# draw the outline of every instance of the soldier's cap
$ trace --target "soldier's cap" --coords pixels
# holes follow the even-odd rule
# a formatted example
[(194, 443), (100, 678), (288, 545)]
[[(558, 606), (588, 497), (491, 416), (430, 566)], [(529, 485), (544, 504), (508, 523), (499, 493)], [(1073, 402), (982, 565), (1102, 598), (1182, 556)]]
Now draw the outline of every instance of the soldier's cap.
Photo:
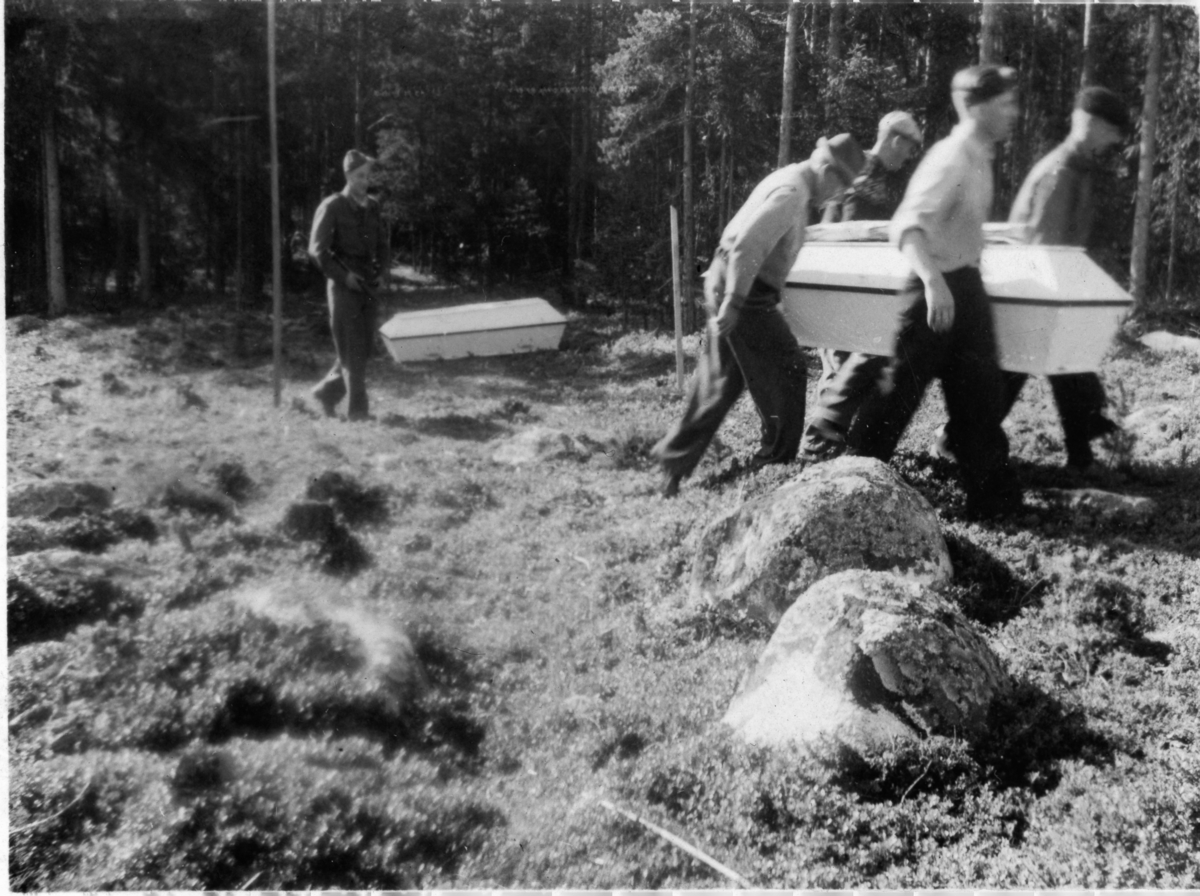
[(1081, 90), (1076, 97), (1075, 107), (1103, 120), (1117, 128), (1125, 135), (1133, 130), (1132, 121), (1125, 103), (1112, 91), (1100, 86), (1090, 86)]
[(847, 132), (828, 139), (824, 137), (819, 138), (813, 157), (819, 164), (829, 164), (837, 169), (847, 184), (851, 184), (866, 165), (866, 157), (856, 140)]
[(880, 132), (891, 133), (897, 133), (913, 141), (919, 145), (923, 145), (923, 133), (913, 116), (907, 112), (900, 110), (896, 110), (886, 114), (880, 121), (879, 126)]
[(1016, 70), (1010, 67), (989, 64), (972, 66), (956, 73), (952, 81), (951, 88), (952, 92), (965, 94), (966, 105), (971, 106), (986, 102), (1017, 87), (1018, 81)]
[(344, 173), (348, 175), (364, 165), (374, 164), (376, 159), (367, 155), (356, 149), (351, 149), (346, 154), (343, 160), (343, 167)]

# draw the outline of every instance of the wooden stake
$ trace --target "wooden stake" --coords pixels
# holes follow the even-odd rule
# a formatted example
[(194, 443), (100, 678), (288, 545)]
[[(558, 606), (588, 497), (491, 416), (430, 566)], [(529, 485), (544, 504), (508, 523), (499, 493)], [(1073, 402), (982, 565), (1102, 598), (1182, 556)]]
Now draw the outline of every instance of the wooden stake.
[(278, 145), (275, 45), (276, 27), (276, 0), (267, 0), (268, 77), (269, 81), (269, 112), (272, 228), (273, 298), (273, 372), (274, 406), (278, 408), (281, 403), (282, 310), (282, 284)]
[(681, 282), (678, 216), (676, 208), (673, 204), (670, 208), (671, 244), (672, 252), (672, 273), (674, 316), (676, 362), (677, 374), (677, 387), (681, 393), (684, 389), (684, 366), (682, 340), (682, 289)]
[(753, 889), (752, 884), (743, 876), (714, 859), (672, 833), (606, 800), (600, 800), (600, 805), (612, 812), (619, 814), (642, 825), (652, 832), (666, 840), (673, 845), (703, 862), (724, 876), (746, 889)]

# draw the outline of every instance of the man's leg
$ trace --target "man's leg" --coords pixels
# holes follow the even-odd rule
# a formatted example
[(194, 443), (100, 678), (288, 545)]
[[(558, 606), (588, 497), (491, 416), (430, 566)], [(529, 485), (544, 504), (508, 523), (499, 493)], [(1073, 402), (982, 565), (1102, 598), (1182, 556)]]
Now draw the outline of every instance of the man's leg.
[(955, 298), (955, 318), (951, 333), (952, 347), (942, 372), (942, 383), (963, 485), (967, 492), (967, 515), (981, 517), (1020, 509), (1021, 493), (1009, 461), (1007, 440), (1002, 427), (1006, 397), (1004, 377), (998, 365), (990, 305), (977, 269), (972, 268), (951, 272), (946, 278)]
[(350, 293), (345, 306), (346, 311), (343, 331), (344, 345), (339, 351), (344, 369), (346, 385), (349, 396), (347, 419), (354, 420), (368, 419), (369, 407), (366, 385), (366, 367), (371, 354), (374, 334), (374, 301), (362, 293)]
[(749, 306), (743, 309), (738, 325), (730, 335), (729, 341), (762, 422), (762, 444), (754, 456), (758, 464), (787, 463), (795, 459), (803, 432), (807, 378), (805, 357), (777, 304), (767, 307)]
[(851, 355), (850, 351), (825, 348), (819, 348), (817, 352), (822, 364), (822, 372), (816, 386), (815, 397), (819, 400), (835, 378), (843, 365)]
[[(1003, 419), (1007, 418), (1029, 376), (1028, 374), (1002, 370), (1003, 388)], [(939, 429), (934, 443), (930, 448), (930, 453), (937, 457), (941, 457), (951, 460), (955, 460), (959, 449), (956, 445), (956, 438), (953, 426), (948, 422)]]
[(678, 488), (679, 481), (693, 472), (725, 417), (744, 389), (744, 378), (727, 339), (717, 339), (717, 365), (701, 362), (690, 382), (687, 401), (683, 415), (650, 452), (659, 462), (667, 482), (663, 489), (673, 491)]
[(890, 460), (905, 429), (918, 408), (927, 386), (941, 370), (949, 340), (929, 329), (927, 321), (927, 308), (922, 281), (913, 276), (900, 293), (902, 309), (895, 351), (890, 370), (880, 386), (868, 394), (848, 434), (847, 441), (852, 455), (873, 457), (885, 461)]
[(331, 417), (335, 416), (335, 407), (346, 394), (345, 375), (342, 360), (344, 339), (341, 335), (345, 319), (343, 307), (348, 290), (331, 280), (327, 284), (327, 299), (330, 316), (330, 327), (337, 356), (330, 370), (312, 391), (313, 397), (321, 404), (326, 415)]
[(1085, 373), (1052, 375), (1048, 377), (1063, 429), (1068, 466), (1081, 470), (1087, 469), (1094, 459), (1090, 443), (1092, 439), (1116, 430), (1118, 426), (1102, 414), (1107, 401), (1102, 385), (1096, 373)]
[(802, 450), (806, 458), (815, 459), (834, 456), (845, 449), (846, 436), (856, 414), (871, 390), (875, 388), (891, 358), (855, 353), (846, 358), (829, 384), (819, 393), (818, 401), (803, 437)]

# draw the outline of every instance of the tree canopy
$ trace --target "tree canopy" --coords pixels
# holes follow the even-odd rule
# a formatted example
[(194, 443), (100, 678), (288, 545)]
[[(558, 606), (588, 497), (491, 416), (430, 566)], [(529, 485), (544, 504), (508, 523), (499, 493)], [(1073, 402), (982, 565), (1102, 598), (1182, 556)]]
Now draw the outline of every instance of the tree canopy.
[[(677, 3), (284, 3), (278, 13), (279, 128), (283, 233), (304, 233), (321, 196), (341, 186), (340, 156), (353, 146), (380, 156), (383, 194), (397, 252), (422, 268), (484, 279), (544, 279), (551, 298), (620, 307), (650, 322), (669, 320), (670, 269), (669, 207), (683, 195), (685, 126), (693, 133), (694, 257), (703, 265), (725, 220), (777, 159), (787, 7), (780, 3), (697, 4), (692, 115), (684, 114), (688, 74), (688, 9)], [(63, 261), (71, 307), (117, 308), (197, 289), (259, 303), (271, 268), (265, 6), (259, 3), (194, 3), (141, 0), (19, 0), (6, 4), (6, 282), (9, 311), (46, 309), (47, 146), (53, 146), (61, 185)], [(972, 4), (809, 4), (799, 13), (790, 144), (794, 159), (806, 156), (819, 136), (848, 131), (870, 146), (878, 118), (893, 107), (911, 110), (926, 129), (928, 145), (953, 125), (947, 87), (953, 71), (980, 58), (981, 14)], [(1140, 113), (1146, 72), (1148, 12), (1143, 6), (1096, 4), (1086, 33), (1085, 9), (1071, 4), (1002, 5), (988, 23), (988, 50), (1021, 71), (1022, 118), (998, 162), (996, 218), (1002, 218), (1025, 172), (1066, 133), (1071, 103), (1085, 67), (1085, 32), (1097, 82), (1113, 89)], [(1196, 10), (1163, 8), (1163, 91), (1153, 172), (1148, 271), (1150, 293), (1196, 309), (1200, 298), (1187, 291), (1200, 273), (1200, 80)], [(1105, 195), (1096, 255), (1116, 277), (1127, 278), (1138, 158), (1132, 139)]]

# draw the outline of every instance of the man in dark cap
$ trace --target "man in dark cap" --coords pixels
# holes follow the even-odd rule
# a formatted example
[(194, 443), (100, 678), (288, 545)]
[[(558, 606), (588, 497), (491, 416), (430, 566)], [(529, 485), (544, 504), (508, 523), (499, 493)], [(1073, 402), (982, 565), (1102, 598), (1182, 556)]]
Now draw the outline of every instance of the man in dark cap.
[(1003, 379), (998, 365), (990, 304), (978, 269), (983, 247), (983, 226), (993, 202), (992, 164), (996, 145), (1010, 138), (1019, 114), (1016, 71), (1007, 67), (984, 65), (961, 70), (952, 79), (951, 96), (960, 120), (949, 135), (932, 147), (918, 166), (890, 226), (890, 236), (914, 271), (900, 294), (902, 309), (893, 362), (864, 404), (847, 437), (851, 453), (889, 460), (931, 380), (938, 378), (958, 436), (960, 474), (967, 495), (967, 516), (981, 518), (1016, 511), (1022, 504), (1021, 491), (1009, 462), (1007, 438), (1002, 428)]
[[(1010, 212), (1009, 223), (1024, 225), (1024, 236), (1028, 243), (1086, 247), (1095, 217), (1095, 179), (1133, 129), (1128, 110), (1118, 96), (1106, 88), (1095, 86), (1083, 89), (1076, 97), (1069, 133), (1065, 140), (1036, 164), (1023, 183)], [(1091, 372), (1053, 375), (1048, 377), (1063, 429), (1068, 469), (1081, 472), (1090, 467), (1094, 459), (1091, 440), (1118, 430), (1117, 424), (1102, 414), (1107, 401), (1099, 376)], [(1005, 372), (1005, 416), (1010, 411), (1029, 375), (1021, 373)], [(946, 426), (932, 448), (934, 454), (951, 458), (955, 457), (955, 428)]]
[(332, 333), (337, 359), (327, 375), (311, 392), (328, 417), (336, 416), (336, 405), (348, 394), (347, 418), (353, 422), (370, 419), (366, 386), (366, 367), (373, 345), (377, 308), (372, 290), (378, 288), (386, 274), (389, 257), (389, 231), (382, 219), (379, 203), (368, 194), (374, 159), (357, 150), (349, 150), (342, 161), (347, 186), (341, 191), (326, 198), (315, 211), (308, 251), (328, 281), (327, 291)]
[[(841, 202), (827, 205), (823, 222), (856, 220), (887, 221), (891, 218), (902, 198), (906, 181), (900, 170), (923, 146), (923, 133), (912, 115), (902, 110), (888, 112), (880, 121), (875, 145), (866, 152), (867, 162), (863, 171), (847, 190)], [(822, 374), (816, 389), (817, 402), (801, 443), (801, 456), (807, 463), (836, 457), (845, 450), (845, 435), (861, 403), (890, 359), (885, 356), (865, 354), (821, 347)]]
[(808, 160), (778, 169), (758, 184), (724, 230), (703, 285), (710, 318), (708, 338), (716, 344), (716, 361), (699, 366), (692, 380), (684, 415), (652, 450), (663, 470), (662, 493), (669, 498), (677, 493), (681, 480), (692, 473), (721, 423), (744, 389), (748, 389), (761, 419), (761, 445), (754, 458), (754, 465), (791, 462), (796, 456), (804, 422), (806, 368), (804, 356), (780, 309), (781, 291), (803, 243), (811, 207), (818, 207), (850, 184), (865, 165), (864, 153), (849, 133), (821, 139)]

